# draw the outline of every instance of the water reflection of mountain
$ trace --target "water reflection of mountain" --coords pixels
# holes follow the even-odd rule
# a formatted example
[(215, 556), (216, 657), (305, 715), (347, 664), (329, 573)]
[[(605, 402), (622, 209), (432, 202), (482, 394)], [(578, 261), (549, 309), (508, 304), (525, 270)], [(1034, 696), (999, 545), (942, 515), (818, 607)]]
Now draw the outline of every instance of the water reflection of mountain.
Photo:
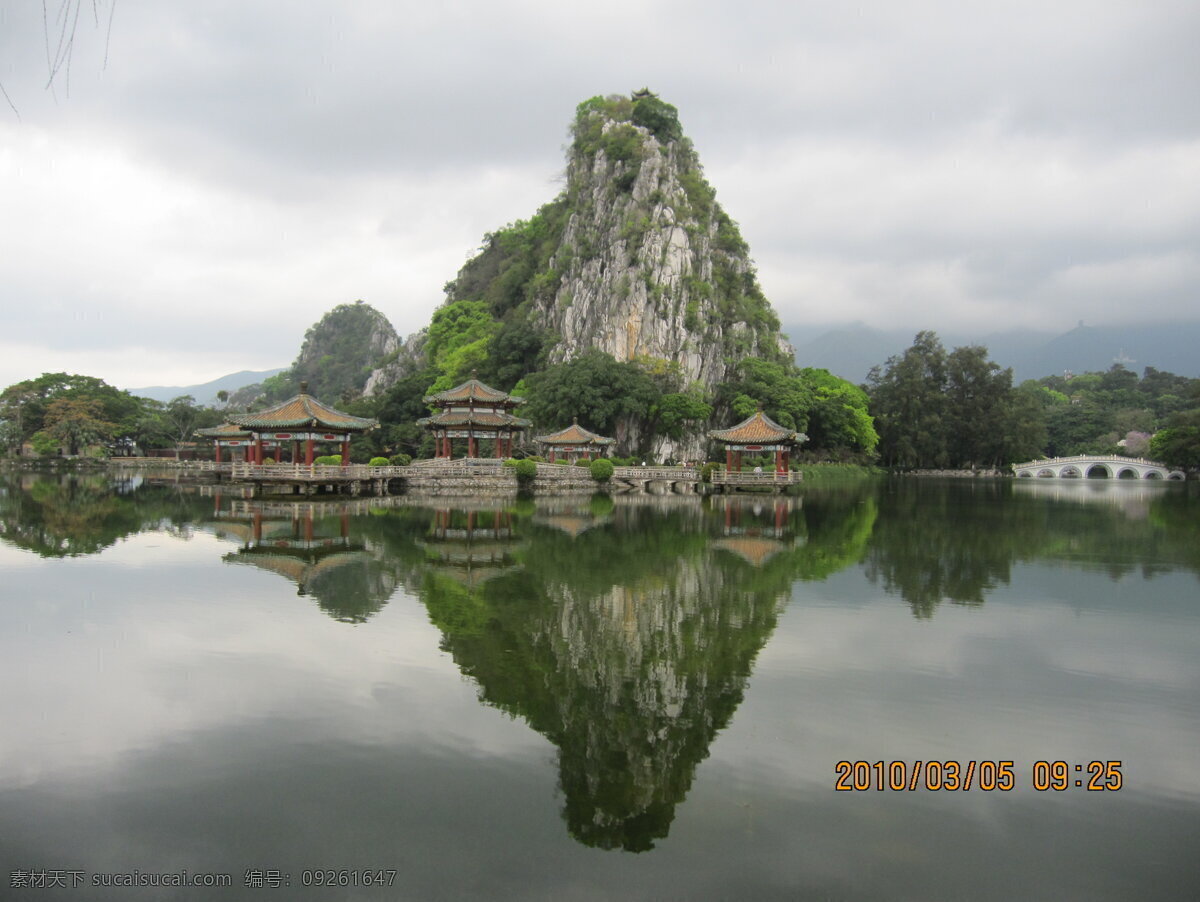
[(519, 552), (521, 566), (468, 590), (427, 575), (421, 594), (457, 665), (479, 683), (481, 699), (523, 719), (558, 746), (565, 819), (572, 835), (587, 845), (643, 851), (665, 835), (716, 732), (728, 723), (741, 698), (754, 658), (772, 632), (784, 593), (744, 587), (710, 548), (699, 505), (667, 511), (619, 502), (599, 518), (584, 507), (539, 509), (527, 525), (528, 545)]
[(459, 669), (478, 683), (480, 699), (523, 719), (558, 746), (563, 813), (571, 835), (587, 845), (642, 852), (664, 836), (716, 734), (729, 722), (740, 703), (755, 657), (770, 637), (795, 578), (820, 579), (862, 557), (876, 508), (863, 497), (816, 496), (812, 501), (790, 498), (667, 499), (649, 496), (585, 499), (548, 499), (503, 511), (428, 509), (425, 534), (416, 542), (426, 551), (424, 565), (409, 571), (421, 598)]
[(402, 586), (420, 599), (458, 668), (478, 684), (479, 699), (525, 721), (557, 746), (564, 821), (572, 837), (595, 847), (644, 851), (665, 835), (716, 735), (735, 715), (757, 656), (774, 631), (779, 610), (805, 580), (821, 580), (855, 564), (926, 617), (943, 601), (981, 604), (993, 588), (1008, 581), (1014, 562), (1054, 560), (1087, 567), (1095, 557), (1114, 561), (1109, 570), (1200, 569), (1194, 509), (1183, 486), (1122, 504), (1069, 501), (1003, 482), (935, 483), (908, 479), (829, 490), (806, 489), (802, 497), (734, 496), (707, 499), (642, 496), (479, 502), (467, 508), (409, 498), (321, 502), (250, 502), (213, 491), (202, 497), (151, 485), (112, 487), (101, 477), (50, 478), (6, 479), (0, 492), (0, 539), (47, 554), (88, 554), (139, 530), (202, 528), (235, 544), (223, 560), (253, 566), (285, 579), (340, 622), (366, 624)]

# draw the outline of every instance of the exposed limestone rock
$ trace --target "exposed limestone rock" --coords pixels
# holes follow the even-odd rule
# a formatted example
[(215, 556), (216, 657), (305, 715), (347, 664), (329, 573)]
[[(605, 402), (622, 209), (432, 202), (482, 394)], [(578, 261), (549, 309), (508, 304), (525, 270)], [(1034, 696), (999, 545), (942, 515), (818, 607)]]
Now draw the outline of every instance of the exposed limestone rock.
[[(752, 267), (732, 221), (721, 211), (699, 173), (699, 165), (686, 139), (660, 141), (648, 128), (616, 121), (600, 109), (582, 115), (576, 129), (586, 128), (590, 119), (600, 120), (600, 146), (593, 150), (578, 139), (570, 154), (567, 175), (570, 214), (552, 266), (563, 274), (554, 296), (538, 300), (537, 310), (542, 322), (561, 338), (551, 355), (552, 362), (567, 360), (589, 348), (600, 348), (622, 361), (649, 356), (678, 362), (687, 378), (710, 390), (726, 378), (731, 361), (747, 356), (775, 357), (790, 354), (773, 314), (758, 290)], [(629, 159), (614, 158), (606, 149), (615, 130), (637, 145)], [(754, 325), (738, 314), (758, 315)]]
[(413, 373), (423, 365), (424, 347), (427, 336), (426, 330), (422, 330), (409, 336), (401, 342), (397, 339), (393, 347), (383, 354), (379, 355), (381, 359), (369, 375), (363, 389), (363, 395), (369, 397), (379, 394), (397, 382)]

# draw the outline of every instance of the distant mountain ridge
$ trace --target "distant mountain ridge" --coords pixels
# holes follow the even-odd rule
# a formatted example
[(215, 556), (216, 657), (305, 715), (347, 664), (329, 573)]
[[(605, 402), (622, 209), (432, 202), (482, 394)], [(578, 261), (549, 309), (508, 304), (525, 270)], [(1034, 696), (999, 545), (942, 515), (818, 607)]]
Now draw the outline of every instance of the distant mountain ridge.
[(209, 406), (217, 403), (217, 393), (223, 390), (232, 394), (239, 389), (262, 381), (283, 371), (284, 367), (260, 371), (241, 371), (223, 376), (205, 383), (187, 386), (154, 386), (128, 389), (131, 395), (166, 402), (183, 395), (190, 395), (194, 397), (197, 404)]
[[(1192, 378), (1200, 377), (1200, 322), (1125, 326), (1080, 326), (1060, 334), (1027, 330), (1015, 330), (983, 334), (936, 330), (947, 349), (972, 344), (986, 345), (991, 358), (1003, 367), (1013, 367), (1015, 383), (1065, 372), (1105, 371), (1118, 361), (1139, 374), (1146, 366)], [(795, 323), (783, 327), (796, 349), (796, 361), (801, 366), (819, 367), (856, 383), (864, 382), (871, 367), (884, 364), (888, 357), (907, 350), (921, 326), (906, 330), (883, 330), (859, 323), (821, 331)]]

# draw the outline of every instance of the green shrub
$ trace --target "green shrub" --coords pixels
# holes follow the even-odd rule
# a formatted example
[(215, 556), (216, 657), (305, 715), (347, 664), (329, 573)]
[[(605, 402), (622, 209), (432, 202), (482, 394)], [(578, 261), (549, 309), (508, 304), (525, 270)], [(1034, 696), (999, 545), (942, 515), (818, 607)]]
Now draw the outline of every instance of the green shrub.
[(391, 463), (387, 457), (379, 456), (371, 458), (368, 465), (373, 467), (382, 466), (387, 466)]
[(514, 467), (519, 484), (525, 486), (532, 482), (535, 478), (537, 474), (537, 463), (529, 459), (514, 461)]
[(390, 464), (394, 466), (406, 466), (410, 464), (412, 460), (412, 456), (406, 453), (394, 454), (388, 459)]
[(577, 459), (574, 463), (575, 466), (580, 467), (585, 467), (589, 466), (590, 462), (588, 459), (582, 457)]
[(605, 458), (601, 458), (592, 461), (589, 468), (592, 478), (598, 482), (607, 482), (612, 476), (614, 471), (614, 467), (611, 461)]
[(701, 470), (701, 480), (705, 483), (711, 483), (712, 479), (712, 473), (717, 470), (720, 469), (721, 465), (715, 462), (709, 462), (704, 464)]
[(334, 454), (332, 455), (324, 455), (316, 457), (313, 462), (315, 465), (330, 466), (341, 466), (341, 454)]
[(268, 465), (274, 465), (277, 461), (272, 457), (265, 457), (263, 463), (263, 464)]

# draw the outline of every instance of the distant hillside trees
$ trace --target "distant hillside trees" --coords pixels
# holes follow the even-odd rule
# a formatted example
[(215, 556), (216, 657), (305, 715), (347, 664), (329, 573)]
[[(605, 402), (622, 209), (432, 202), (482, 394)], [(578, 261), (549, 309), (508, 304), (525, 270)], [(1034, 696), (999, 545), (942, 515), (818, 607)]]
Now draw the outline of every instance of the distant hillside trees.
[(1200, 421), (1200, 379), (1189, 379), (1147, 367), (1142, 378), (1117, 363), (1107, 371), (1047, 377), (1012, 386), (1011, 372), (988, 360), (986, 347), (968, 346), (946, 352), (935, 332), (920, 332), (909, 349), (870, 371), (867, 388), (880, 439), (881, 463), (897, 468), (941, 468), (996, 467), (1040, 456), (1063, 457), (1081, 454), (1150, 455), (1174, 466), (1185, 466), (1195, 444), (1195, 420)]

